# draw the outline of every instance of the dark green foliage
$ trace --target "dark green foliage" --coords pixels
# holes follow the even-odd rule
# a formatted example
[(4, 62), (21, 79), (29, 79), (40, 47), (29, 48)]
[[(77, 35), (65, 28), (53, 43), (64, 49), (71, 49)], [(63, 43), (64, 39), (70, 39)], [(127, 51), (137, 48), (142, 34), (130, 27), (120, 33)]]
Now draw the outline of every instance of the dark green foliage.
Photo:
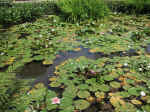
[(21, 3), (13, 4), (12, 7), (0, 7), (0, 24), (7, 24), (11, 25), (12, 24), (16, 24), (29, 21), (32, 21), (41, 16), (45, 14), (49, 14), (52, 13), (52, 12), (55, 7), (53, 2), (42, 2), (40, 3), (23, 3), (23, 4)]
[(107, 15), (109, 11), (107, 5), (103, 2), (105, 1), (99, 0), (95, 0), (93, 3), (93, 0), (62, 0), (57, 3), (57, 4), (61, 11), (63, 16), (67, 21), (71, 21), (76, 22), (74, 21), (79, 21), (87, 19), (94, 19), (103, 18)]
[(146, 14), (150, 12), (150, 1), (148, 0), (125, 0), (123, 1), (118, 1), (112, 2), (108, 2), (108, 6), (114, 11), (126, 13), (130, 13), (131, 15), (131, 13), (138, 14)]

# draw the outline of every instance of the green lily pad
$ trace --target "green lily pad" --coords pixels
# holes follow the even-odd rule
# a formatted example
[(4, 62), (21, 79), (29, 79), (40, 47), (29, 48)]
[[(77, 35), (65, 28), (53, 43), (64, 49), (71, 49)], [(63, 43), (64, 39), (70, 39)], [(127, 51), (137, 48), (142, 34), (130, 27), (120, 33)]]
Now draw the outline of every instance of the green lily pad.
[(39, 56), (34, 56), (33, 59), (37, 61), (45, 59), (44, 58), (44, 56), (38, 55)]
[(79, 91), (77, 94), (79, 98), (86, 98), (90, 96), (90, 93), (87, 91)]
[(139, 96), (139, 91), (138, 93), (137, 88), (133, 87), (128, 89), (128, 93), (131, 95)]
[(109, 75), (105, 75), (107, 76), (104, 76), (104, 80), (107, 81), (112, 81), (114, 79), (113, 76)]
[(127, 90), (132, 87), (130, 86), (132, 85), (126, 85), (122, 87), (124, 88), (123, 89)]
[(97, 98), (104, 98), (105, 97), (105, 93), (103, 92), (96, 92), (95, 95)]
[(81, 84), (77, 87), (81, 90), (84, 90), (89, 88), (90, 87), (86, 84)]
[(146, 105), (142, 106), (143, 111), (149, 112), (150, 108), (150, 105)]
[(89, 107), (90, 105), (90, 103), (88, 101), (84, 100), (76, 100), (74, 103), (76, 109), (83, 110)]
[(114, 82), (110, 82), (110, 86), (114, 88), (120, 88), (121, 84), (120, 86), (120, 83), (113, 81)]
[(128, 92), (124, 91), (123, 92), (119, 92), (119, 95), (123, 97), (124, 98), (126, 98), (130, 96)]
[(48, 65), (53, 64), (53, 61), (51, 60), (44, 60), (43, 63), (43, 65)]
[(102, 92), (106, 92), (110, 90), (110, 87), (107, 85), (103, 84), (99, 86), (99, 90), (104, 91)]
[(62, 84), (56, 81), (53, 82), (52, 81), (49, 85), (52, 87), (58, 87)]
[(127, 83), (132, 84), (136, 83), (135, 82), (134, 80), (128, 79), (127, 78)]

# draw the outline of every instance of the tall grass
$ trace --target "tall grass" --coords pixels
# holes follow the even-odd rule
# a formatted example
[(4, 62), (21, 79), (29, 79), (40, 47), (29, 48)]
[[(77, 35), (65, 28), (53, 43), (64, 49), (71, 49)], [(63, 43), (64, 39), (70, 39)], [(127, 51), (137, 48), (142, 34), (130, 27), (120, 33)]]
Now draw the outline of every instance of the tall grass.
[(107, 6), (104, 2), (103, 0), (93, 0), (95, 1), (91, 0), (60, 0), (57, 4), (60, 9), (63, 16), (65, 20), (74, 22), (77, 21), (81, 21), (87, 19), (93, 19), (104, 18), (107, 14), (108, 16), (109, 10)]

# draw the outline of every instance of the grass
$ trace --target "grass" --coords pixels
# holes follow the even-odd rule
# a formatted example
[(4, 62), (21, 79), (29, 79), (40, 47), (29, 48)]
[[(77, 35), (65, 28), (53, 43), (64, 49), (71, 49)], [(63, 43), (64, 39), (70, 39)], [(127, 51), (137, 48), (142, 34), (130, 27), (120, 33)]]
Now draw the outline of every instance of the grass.
[[(1, 79), (0, 82), (0, 90), (3, 95), (0, 96), (0, 108), (3, 104), (3, 111), (10, 112), (16, 112), (24, 111), (31, 112), (35, 110), (42, 112), (75, 112), (84, 111), (93, 112), (90, 108), (94, 109), (95, 111), (123, 112), (129, 111), (134, 112), (149, 112), (150, 108), (150, 95), (149, 90), (150, 84), (149, 77), (150, 79), (149, 71), (150, 73), (149, 65), (150, 63), (149, 56), (145, 51), (146, 46), (150, 42), (149, 33), (145, 32), (149, 25), (150, 21), (147, 15), (142, 15), (137, 17), (133, 15), (117, 14), (112, 14), (110, 17), (104, 20), (91, 21), (87, 20), (79, 23), (70, 23), (62, 22), (58, 16), (51, 15), (46, 17), (39, 18), (34, 23), (27, 22), (23, 24), (15, 25), (5, 30), (1, 29), (0, 40), (0, 51), (1, 55), (0, 62), (1, 71), (5, 66), (6, 68), (5, 72), (0, 72)], [(45, 76), (45, 79), (50, 80), (47, 86), (42, 83), (39, 82), (30, 88), (28, 81), (32, 82), (33, 80), (18, 79), (15, 75), (17, 70), (26, 64), (35, 61), (43, 62), (43, 66), (48, 66), (54, 63), (60, 52), (77, 51), (83, 50), (78, 47), (82, 46), (89, 49), (89, 54), (95, 54), (99, 55), (100, 52), (110, 56), (97, 59), (98, 60), (89, 59), (85, 56), (82, 56), (75, 59), (68, 59), (59, 64), (55, 68), (55, 75), (49, 78)], [(139, 54), (135, 56), (126, 56), (114, 55), (118, 52), (126, 52), (133, 49)], [(60, 104), (52, 104), (51, 99), (55, 97), (60, 98)], [(55, 88), (62, 91), (53, 91), (47, 88), (46, 86)], [(10, 92), (11, 88), (15, 88), (20, 87)], [(11, 98), (11, 102), (7, 100)], [(17, 85), (19, 83), (21, 87)]]

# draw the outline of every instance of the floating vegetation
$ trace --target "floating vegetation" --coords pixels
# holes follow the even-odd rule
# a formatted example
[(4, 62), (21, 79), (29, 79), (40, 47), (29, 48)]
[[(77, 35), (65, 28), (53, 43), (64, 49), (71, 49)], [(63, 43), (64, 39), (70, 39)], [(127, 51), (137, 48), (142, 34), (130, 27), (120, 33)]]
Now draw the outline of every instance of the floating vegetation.
[(1, 32), (0, 39), (0, 75), (2, 79), (0, 81), (0, 93), (1, 91), (0, 100), (0, 107), (3, 107), (1, 111), (14, 112), (67, 112), (125, 112), (129, 111), (134, 112), (149, 112), (150, 108), (150, 74), (149, 76), (150, 68), (150, 56), (149, 43), (150, 41), (148, 27), (144, 25), (149, 19), (140, 17), (134, 17), (125, 15), (111, 15), (113, 19), (102, 21), (87, 21), (75, 24), (67, 23), (58, 21), (58, 16), (49, 16), (46, 18), (43, 17), (32, 23), (26, 23), (14, 26), (13, 26), (4, 32)]

